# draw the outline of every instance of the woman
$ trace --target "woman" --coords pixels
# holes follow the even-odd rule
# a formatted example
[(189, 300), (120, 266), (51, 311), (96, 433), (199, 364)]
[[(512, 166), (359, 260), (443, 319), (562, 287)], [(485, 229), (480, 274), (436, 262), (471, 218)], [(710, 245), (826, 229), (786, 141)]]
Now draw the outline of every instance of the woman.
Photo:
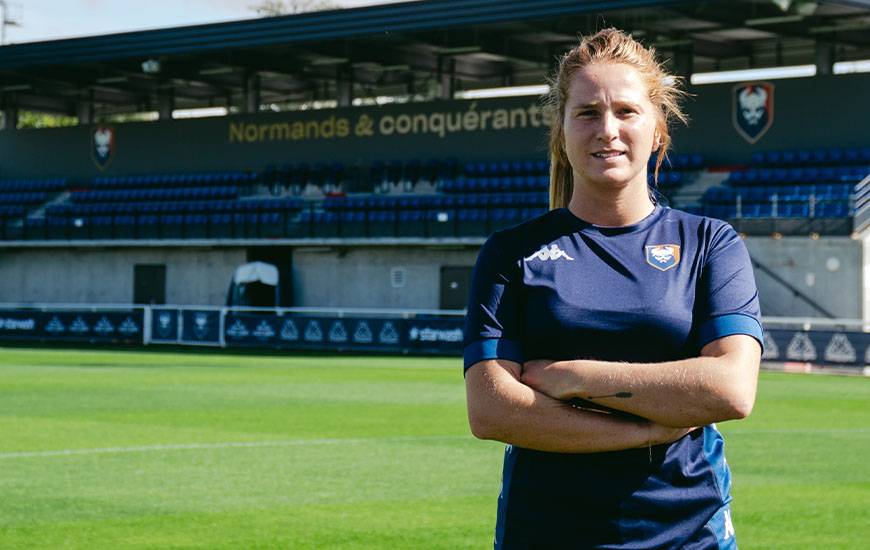
[(730, 518), (730, 476), (723, 454), (723, 441), (713, 422), (746, 417), (754, 403), (762, 337), (757, 294), (748, 254), (739, 236), (726, 223), (665, 208), (654, 202), (647, 186), (647, 161), (657, 151), (656, 174), (671, 142), (668, 122), (685, 119), (677, 103), (681, 93), (649, 50), (614, 28), (589, 36), (562, 58), (550, 93), (555, 116), (551, 136), (551, 212), (521, 225), (495, 234), (486, 242), (476, 265), (467, 320), (465, 358), (469, 421), (475, 436), (507, 443), (495, 538), (496, 548), (737, 548)]

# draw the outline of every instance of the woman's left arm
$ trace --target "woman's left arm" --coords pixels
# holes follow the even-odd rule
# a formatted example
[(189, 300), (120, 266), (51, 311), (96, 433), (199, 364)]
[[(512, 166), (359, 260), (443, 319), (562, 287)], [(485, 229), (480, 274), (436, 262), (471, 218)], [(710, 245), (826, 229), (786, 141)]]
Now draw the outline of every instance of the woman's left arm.
[(758, 341), (749, 335), (734, 334), (711, 341), (703, 347), (699, 357), (663, 363), (632, 363), (585, 360), (559, 361), (537, 360), (524, 363), (521, 381), (534, 389), (560, 400), (580, 399), (636, 415), (661, 424), (674, 427), (702, 426), (713, 422), (744, 418), (751, 412), (755, 398), (761, 351)]
[(646, 364), (581, 360), (559, 362), (531, 361), (524, 364), (521, 381), (544, 394), (563, 400), (577, 398), (636, 415), (667, 426), (676, 427), (702, 426), (713, 422), (746, 417), (753, 407), (763, 338), (756, 285), (752, 272), (751, 258), (740, 236), (727, 224), (708, 220), (698, 231), (700, 242), (706, 242), (704, 264), (697, 283), (692, 313), (693, 326), (700, 350), (697, 357), (676, 361)]

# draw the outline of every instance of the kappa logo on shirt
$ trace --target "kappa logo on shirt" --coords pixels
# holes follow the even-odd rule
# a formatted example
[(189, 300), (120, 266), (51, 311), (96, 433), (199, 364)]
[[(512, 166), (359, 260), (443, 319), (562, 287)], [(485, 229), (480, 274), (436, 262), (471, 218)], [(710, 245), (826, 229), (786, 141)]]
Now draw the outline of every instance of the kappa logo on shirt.
[(653, 267), (662, 271), (666, 271), (678, 265), (680, 261), (680, 246), (675, 244), (661, 244), (657, 245), (651, 245), (645, 246), (645, 250), (646, 262)]
[(536, 259), (544, 261), (550, 260), (553, 261), (561, 259), (565, 259), (571, 261), (575, 260), (562, 250), (555, 244), (551, 244), (548, 249), (547, 245), (542, 245), (539, 251), (523, 259), (528, 262)]

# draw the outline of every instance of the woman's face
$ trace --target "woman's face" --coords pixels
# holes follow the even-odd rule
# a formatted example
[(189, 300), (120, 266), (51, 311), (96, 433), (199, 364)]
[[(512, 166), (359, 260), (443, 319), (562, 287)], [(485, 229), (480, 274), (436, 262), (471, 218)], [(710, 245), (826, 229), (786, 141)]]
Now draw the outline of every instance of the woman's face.
[(638, 71), (629, 65), (609, 63), (595, 63), (578, 70), (570, 81), (563, 123), (565, 149), (572, 169), (575, 187), (584, 185), (612, 189), (641, 185), (646, 187), (647, 163), (651, 154), (658, 146), (657, 124), (658, 118), (657, 108), (650, 101), (649, 92)]

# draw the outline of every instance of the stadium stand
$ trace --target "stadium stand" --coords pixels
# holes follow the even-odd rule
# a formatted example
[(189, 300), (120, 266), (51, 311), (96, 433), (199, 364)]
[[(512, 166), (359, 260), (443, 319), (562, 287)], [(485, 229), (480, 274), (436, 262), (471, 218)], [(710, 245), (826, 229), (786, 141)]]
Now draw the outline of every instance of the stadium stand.
[[(367, 166), (347, 167), (342, 163), (269, 167), (262, 172), (169, 173), (122, 176), (98, 176), (85, 183), (67, 183), (66, 179), (0, 181), (0, 190), (23, 190), (1, 193), (3, 227), (2, 238), (53, 239), (207, 238), (408, 237), (482, 236), (545, 211), (547, 206), (548, 164), (545, 160), (509, 160), (459, 163), (454, 159), (377, 162)], [(841, 148), (755, 152), (746, 168), (731, 171), (721, 186), (708, 187), (698, 203), (679, 204), (684, 209), (728, 220), (752, 218), (805, 219), (803, 223), (777, 226), (781, 232), (849, 233), (851, 224), (831, 220), (853, 217), (856, 211), (856, 185), (870, 173), (870, 149)], [(701, 154), (677, 154), (667, 160), (654, 184), (651, 158), (649, 182), (665, 203), (708, 168)], [(164, 223), (173, 227), (163, 230), (156, 227)]]
[[(549, 163), (545, 160), (509, 160), (459, 163), (454, 159), (430, 159), (424, 163), (416, 159), (408, 161), (377, 161), (368, 166), (349, 168), (340, 163), (310, 167), (305, 162), (295, 166), (269, 167), (262, 172), (175, 173), (122, 176), (97, 176), (84, 183), (51, 182), (54, 193), (40, 192), (0, 194), (6, 209), (2, 238), (49, 239), (196, 239), (343, 237), (437, 237), (482, 236), (545, 212), (548, 204)], [(657, 188), (664, 201), (705, 166), (701, 155), (676, 155), (663, 167)], [(650, 185), (655, 187), (650, 160)], [(363, 175), (355, 181), (350, 174)], [(47, 187), (42, 181), (33, 187)]]
[[(854, 226), (845, 220), (855, 217), (858, 184), (870, 174), (870, 148), (828, 148), (755, 152), (747, 168), (731, 172), (721, 186), (708, 188), (701, 200), (702, 206), (698, 210), (704, 214), (729, 220), (739, 220), (740, 227), (754, 233), (774, 231), (788, 234), (815, 232), (826, 234), (849, 234)], [(742, 220), (755, 218), (767, 220)]]
[[(631, 31), (656, 48), (687, 81), (697, 72), (813, 63), (815, 78), (752, 82), (769, 88), (768, 124), (748, 138), (735, 122), (741, 108), (734, 83), (689, 86), (689, 127), (674, 129), (674, 149), (654, 185), (662, 203), (728, 220), (744, 235), (758, 267), (767, 313), (861, 317), (855, 297), (840, 300), (840, 288), (863, 289), (849, 277), (861, 271), (864, 228), (869, 225), (866, 130), (855, 121), (867, 120), (866, 74), (835, 75), (834, 63), (870, 58), (870, 46), (860, 24), (870, 13), (865, 6), (835, 2), (717, 1), (698, 3), (662, 0), (587, 3), (558, 0), (425, 0), (419, 2), (0, 47), (0, 104), (6, 129), (0, 132), (0, 236), (5, 253), (0, 275), (11, 284), (0, 292), (5, 301), (130, 301), (139, 281), (135, 266), (165, 265), (165, 300), (221, 306), (228, 273), (245, 261), (269, 261), (280, 267), (285, 305), (461, 309), (467, 274), (485, 235), (547, 209), (547, 120), (541, 97), (462, 98), (463, 94), (493, 87), (543, 84), (556, 56), (583, 34), (608, 23)], [(79, 117), (76, 127), (15, 131), (19, 112), (29, 110)], [(173, 110), (224, 106), (228, 116), (188, 120), (173, 119)], [(820, 235), (819, 247), (775, 239), (776, 235)], [(155, 122), (122, 124), (116, 118), (153, 109)], [(809, 287), (808, 272), (826, 265), (826, 271)], [(156, 60), (160, 73), (143, 72), (141, 65)], [(92, 272), (116, 272), (118, 280), (93, 277)]]

